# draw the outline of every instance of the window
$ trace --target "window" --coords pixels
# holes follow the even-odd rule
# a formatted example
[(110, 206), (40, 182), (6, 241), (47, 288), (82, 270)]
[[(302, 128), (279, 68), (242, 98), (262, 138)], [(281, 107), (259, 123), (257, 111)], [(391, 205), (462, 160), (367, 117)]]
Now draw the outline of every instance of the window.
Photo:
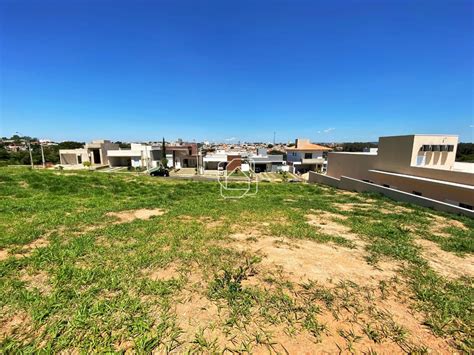
[(82, 164), (82, 157), (83, 156), (79, 155), (77, 157), (78, 164)]
[(312, 153), (305, 153), (304, 158), (307, 159), (312, 159)]
[(433, 151), (440, 151), (441, 150), (440, 145), (433, 145), (432, 148)]
[(454, 145), (450, 145), (446, 146), (448, 147), (448, 152), (453, 152), (454, 150)]
[(419, 155), (418, 154), (417, 159), (416, 165), (419, 166), (425, 165), (425, 157), (426, 159), (425, 155)]
[(411, 192), (415, 195), (420, 196), (422, 196), (422, 193), (417, 191), (415, 191)]
[(459, 207), (465, 208), (466, 209), (473, 210), (473, 206), (468, 204), (463, 203), (459, 203)]
[(295, 157), (297, 156), (297, 153), (296, 152), (292, 152), (292, 156)]

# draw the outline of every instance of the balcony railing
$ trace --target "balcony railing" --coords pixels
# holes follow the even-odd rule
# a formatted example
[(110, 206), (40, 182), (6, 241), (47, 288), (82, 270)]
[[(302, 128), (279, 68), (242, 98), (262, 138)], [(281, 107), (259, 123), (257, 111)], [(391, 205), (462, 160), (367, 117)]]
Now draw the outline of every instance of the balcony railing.
[(304, 157), (301, 161), (302, 164), (322, 164), (324, 163), (324, 159), (322, 158), (320, 158), (304, 159)]

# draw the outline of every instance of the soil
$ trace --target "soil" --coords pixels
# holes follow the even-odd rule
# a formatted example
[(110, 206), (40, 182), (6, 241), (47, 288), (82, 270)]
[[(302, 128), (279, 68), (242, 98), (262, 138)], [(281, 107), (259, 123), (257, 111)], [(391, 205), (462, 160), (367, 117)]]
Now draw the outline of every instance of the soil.
[(468, 228), (461, 222), (457, 220), (447, 218), (435, 215), (429, 216), (434, 220), (432, 224), (431, 223), (430, 231), (434, 234), (438, 235), (439, 236), (445, 236), (449, 237), (451, 235), (443, 230), (451, 227), (466, 231)]
[(1, 249), (0, 252), (0, 261), (6, 260), (9, 256), (9, 254), (8, 250), (4, 249)]
[[(21, 312), (16, 312), (7, 316), (0, 318), (0, 343), (7, 337), (15, 336), (17, 334), (22, 338), (21, 334), (26, 334), (30, 330), (32, 326), (32, 322), (30, 317), (25, 312), (19, 311)], [(2, 315), (4, 310), (2, 308), (2, 312), (0, 312)]]
[(47, 273), (43, 271), (38, 272), (33, 274), (29, 273), (26, 270), (22, 270), (20, 274), (20, 280), (27, 283), (26, 288), (31, 291), (36, 290), (43, 294), (50, 294), (52, 289), (49, 281), (49, 277)]
[(377, 285), (379, 281), (393, 277), (398, 266), (397, 264), (388, 262), (382, 263), (376, 268), (365, 261), (365, 251), (358, 249), (353, 249), (305, 240), (298, 240), (265, 236), (257, 236), (255, 242), (249, 243), (247, 239), (249, 235), (245, 233), (239, 233), (230, 236), (234, 240), (232, 244), (238, 249), (263, 256), (261, 264), (265, 267), (271, 267), (280, 266), (290, 281), (300, 283), (309, 280), (314, 280), (326, 285), (336, 283), (342, 280), (350, 280), (362, 285)]
[(352, 241), (359, 246), (364, 246), (365, 244), (360, 237), (356, 234), (351, 232), (350, 228), (336, 221), (337, 219), (342, 220), (347, 219), (347, 216), (339, 215), (327, 212), (319, 212), (319, 210), (317, 214), (308, 214), (304, 216), (308, 219), (307, 223), (316, 227), (323, 233), (334, 236), (340, 236)]
[(180, 273), (175, 265), (170, 265), (164, 268), (158, 268), (144, 269), (143, 274), (149, 278), (154, 281), (167, 281), (172, 279), (175, 278), (175, 279), (180, 277)]
[(147, 220), (155, 216), (160, 216), (164, 214), (165, 210), (157, 208), (158, 209), (141, 209), (125, 211), (115, 212), (110, 212), (105, 215), (109, 216), (114, 217), (119, 220), (115, 223), (121, 224), (119, 223), (124, 223), (131, 222), (137, 219), (143, 220)]
[(466, 255), (465, 257), (461, 257), (449, 252), (443, 250), (434, 242), (423, 239), (417, 239), (416, 243), (422, 247), (422, 255), (425, 260), (427, 260), (431, 268), (432, 268), (441, 275), (450, 279), (457, 278), (463, 276), (474, 277), (474, 255)]

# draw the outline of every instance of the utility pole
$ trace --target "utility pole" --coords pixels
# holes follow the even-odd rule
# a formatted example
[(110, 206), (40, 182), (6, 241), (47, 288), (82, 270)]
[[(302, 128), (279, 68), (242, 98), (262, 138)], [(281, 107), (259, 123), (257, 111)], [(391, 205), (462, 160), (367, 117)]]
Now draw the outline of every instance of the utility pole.
[(33, 159), (32, 155), (31, 144), (29, 140), (27, 141), (28, 145), (30, 158), (31, 168), (34, 168)]
[(42, 159), (43, 169), (47, 168), (46, 167), (44, 153), (43, 145), (44, 144), (40, 143), (41, 151)]

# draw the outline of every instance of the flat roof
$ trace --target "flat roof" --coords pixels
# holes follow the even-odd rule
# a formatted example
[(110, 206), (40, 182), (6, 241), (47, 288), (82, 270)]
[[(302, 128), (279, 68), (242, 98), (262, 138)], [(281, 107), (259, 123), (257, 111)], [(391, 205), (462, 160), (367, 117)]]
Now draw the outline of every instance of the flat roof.
[(429, 136), (448, 137), (458, 137), (458, 135), (452, 134), (405, 134), (407, 135), (403, 135), (385, 136), (380, 136), (379, 139), (382, 138), (389, 138), (402, 137), (406, 137), (423, 136)]
[(377, 154), (377, 152), (329, 152), (329, 154), (344, 154), (361, 155), (365, 155), (376, 156)]
[(464, 162), (454, 162), (453, 169), (454, 171), (465, 172), (469, 173), (474, 174), (474, 163)]
[(436, 183), (448, 186), (466, 188), (464, 189), (474, 190), (474, 186), (465, 184), (451, 182), (447, 181), (428, 178), (415, 176), (406, 174), (395, 173), (378, 170), (369, 170), (369, 172), (371, 172), (386, 175), (401, 177), (414, 180), (430, 182)]

